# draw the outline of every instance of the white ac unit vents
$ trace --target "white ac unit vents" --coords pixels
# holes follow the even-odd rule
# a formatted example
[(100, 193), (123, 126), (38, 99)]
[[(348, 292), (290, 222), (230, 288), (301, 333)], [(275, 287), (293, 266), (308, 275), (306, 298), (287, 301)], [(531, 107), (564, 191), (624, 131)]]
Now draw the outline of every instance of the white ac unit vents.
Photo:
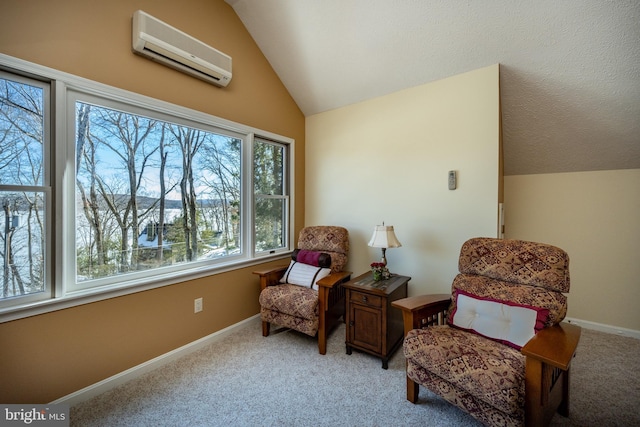
[(218, 86), (226, 87), (232, 79), (232, 58), (200, 41), (140, 10), (135, 12), (133, 16), (132, 45), (134, 52)]

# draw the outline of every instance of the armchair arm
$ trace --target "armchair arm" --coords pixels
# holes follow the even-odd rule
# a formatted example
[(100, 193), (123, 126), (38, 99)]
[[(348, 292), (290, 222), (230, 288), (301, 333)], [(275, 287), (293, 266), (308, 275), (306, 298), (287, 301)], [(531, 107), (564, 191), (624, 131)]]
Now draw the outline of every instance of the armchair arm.
[(578, 344), (582, 328), (565, 322), (540, 330), (520, 351), (526, 356), (525, 371), (525, 426), (548, 425), (553, 415), (556, 411), (565, 417), (569, 416), (569, 382), (570, 364)]
[(326, 288), (332, 288), (336, 285), (345, 281), (349, 280), (350, 276), (351, 276), (352, 272), (346, 271), (340, 271), (342, 272), (333, 273), (328, 275), (321, 279), (316, 282), (319, 288), (321, 287)]
[(397, 300), (392, 302), (391, 305), (401, 310), (403, 315), (404, 331), (405, 336), (411, 330), (444, 323), (447, 310), (450, 304), (451, 294), (430, 294), (410, 297)]
[(258, 275), (260, 278), (260, 287), (262, 292), (266, 287), (278, 284), (280, 279), (288, 267), (288, 265), (283, 265), (285, 266), (281, 266), (268, 269), (262, 270), (253, 271), (252, 273)]
[(565, 371), (569, 368), (570, 363), (575, 353), (581, 334), (581, 327), (564, 322), (541, 330), (530, 340), (525, 345), (520, 351), (526, 356), (534, 358), (542, 362)]
[(318, 286), (318, 296), (320, 304), (320, 308), (324, 310), (328, 309), (330, 305), (329, 300), (330, 294), (332, 289), (337, 285), (344, 282), (349, 280), (352, 273), (348, 271), (343, 271), (341, 272), (333, 273), (317, 281), (316, 283)]

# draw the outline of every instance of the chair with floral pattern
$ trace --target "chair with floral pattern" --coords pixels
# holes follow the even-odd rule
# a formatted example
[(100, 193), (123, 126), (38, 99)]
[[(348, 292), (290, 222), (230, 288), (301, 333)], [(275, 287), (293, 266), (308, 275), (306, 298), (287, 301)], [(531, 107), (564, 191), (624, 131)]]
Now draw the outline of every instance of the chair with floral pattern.
[(267, 270), (254, 271), (260, 278), (260, 291), (259, 302), (261, 307), (262, 333), (265, 337), (269, 335), (271, 324), (296, 330), (310, 336), (317, 336), (320, 354), (326, 354), (327, 336), (338, 323), (340, 318), (344, 319), (345, 305), (345, 291), (342, 284), (350, 279), (351, 272), (345, 270), (349, 248), (349, 236), (346, 228), (335, 226), (312, 226), (301, 229), (298, 240), (298, 247), (293, 253), (289, 265)]
[(416, 404), (420, 384), (488, 425), (513, 426), (548, 425), (555, 412), (569, 416), (569, 379), (570, 367), (580, 336), (581, 328), (563, 321), (567, 310), (565, 293), (569, 292), (569, 257), (562, 249), (546, 244), (523, 241), (486, 238), (473, 238), (463, 244), (459, 258), (459, 273), (453, 281), (451, 294), (418, 296), (396, 301), (392, 304), (403, 311), (405, 334), (403, 349), (406, 360), (407, 399)]

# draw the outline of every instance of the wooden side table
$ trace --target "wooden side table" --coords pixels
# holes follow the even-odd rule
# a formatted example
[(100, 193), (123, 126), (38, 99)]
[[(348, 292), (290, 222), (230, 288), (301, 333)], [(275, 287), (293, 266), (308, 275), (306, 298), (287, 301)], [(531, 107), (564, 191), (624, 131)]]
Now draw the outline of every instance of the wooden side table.
[(407, 276), (395, 275), (386, 280), (374, 282), (372, 272), (367, 272), (343, 284), (346, 291), (346, 305), (345, 309), (346, 321), (346, 353), (350, 355), (354, 348), (382, 358), (382, 368), (387, 369), (389, 359), (401, 344), (404, 334), (402, 311), (390, 305), (392, 301), (407, 297), (407, 284), (411, 278)]

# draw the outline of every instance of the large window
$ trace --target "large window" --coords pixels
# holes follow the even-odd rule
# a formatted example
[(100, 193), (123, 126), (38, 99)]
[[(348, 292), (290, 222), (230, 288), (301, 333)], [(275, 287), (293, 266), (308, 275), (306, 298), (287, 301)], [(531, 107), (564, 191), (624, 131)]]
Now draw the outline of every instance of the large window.
[[(291, 159), (293, 155), (293, 140), (187, 109), (60, 73), (41, 76), (51, 84), (6, 73), (0, 75), (0, 265), (0, 315), (4, 307), (28, 307), (33, 300), (65, 300), (68, 296), (93, 295), (130, 288), (153, 287), (244, 265), (266, 256), (284, 254), (291, 249)], [(55, 115), (54, 125), (48, 118)]]
[(230, 256), (242, 253), (241, 228), (241, 153), (243, 137), (220, 131), (182, 125), (84, 102), (77, 101), (75, 114), (76, 202), (76, 280), (80, 282)]
[(47, 245), (47, 232), (50, 223), (48, 217), (50, 199), (48, 153), (48, 113), (49, 89), (46, 85), (0, 72), (0, 203), (2, 210), (0, 217), (0, 263), (2, 267), (0, 274), (0, 307), (21, 299), (32, 300), (46, 298), (49, 290), (47, 271), (48, 256)]

